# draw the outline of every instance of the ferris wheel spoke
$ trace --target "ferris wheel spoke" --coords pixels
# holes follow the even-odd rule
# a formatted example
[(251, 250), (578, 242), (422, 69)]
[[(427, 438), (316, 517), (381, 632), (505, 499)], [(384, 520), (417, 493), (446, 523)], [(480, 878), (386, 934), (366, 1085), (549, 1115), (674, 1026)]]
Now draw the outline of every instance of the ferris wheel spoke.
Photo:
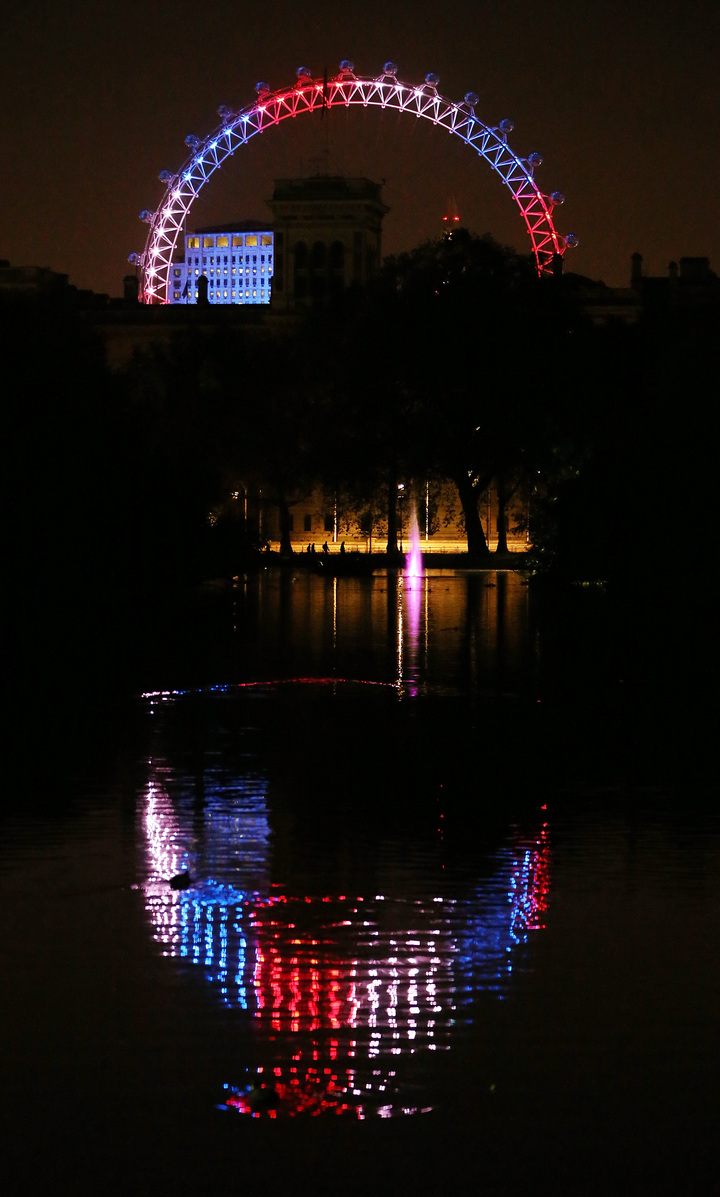
[(200, 191), (227, 159), (256, 136), (286, 119), (338, 106), (380, 107), (424, 119), (458, 137), (497, 173), (509, 190), (526, 226), (540, 275), (552, 272), (554, 259), (579, 243), (575, 234), (558, 235), (553, 222), (553, 209), (565, 199), (559, 191), (544, 196), (534, 178), (543, 156), (535, 152), (522, 159), (510, 148), (507, 138), (514, 126), (507, 118), (494, 128), (481, 122), (474, 112), (479, 97), (469, 92), (459, 104), (438, 93), (439, 78), (430, 72), (421, 85), (410, 85), (397, 80), (397, 65), (387, 62), (381, 75), (374, 78), (355, 75), (353, 63), (344, 59), (335, 78), (313, 78), (306, 67), (299, 68), (295, 85), (272, 92), (266, 83), (256, 84), (257, 101), (236, 113), (223, 104), (218, 110), (222, 123), (204, 139), (191, 134), (185, 139), (191, 153), (177, 173), (163, 170), (159, 177), (166, 185), (166, 193), (156, 212), (144, 211), (140, 217), (150, 225), (143, 253), (129, 255), (141, 273), (141, 298), (144, 303), (167, 302), (171, 266), (177, 244), (189, 212)]

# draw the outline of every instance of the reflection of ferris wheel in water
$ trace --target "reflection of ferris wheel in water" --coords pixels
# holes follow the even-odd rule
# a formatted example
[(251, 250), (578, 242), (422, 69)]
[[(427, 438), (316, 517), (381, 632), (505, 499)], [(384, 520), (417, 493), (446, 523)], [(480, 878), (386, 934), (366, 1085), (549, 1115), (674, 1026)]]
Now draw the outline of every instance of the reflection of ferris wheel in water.
[[(363, 1118), (372, 1112), (383, 1117), (427, 1111), (412, 1095), (433, 1054), (461, 1046), (460, 1025), (471, 1019), (472, 1000), (480, 993), (508, 996), (528, 936), (543, 927), (550, 885), (549, 835), (546, 821), (528, 838), (514, 829), (472, 884), (462, 890), (429, 877), (426, 857), (407, 845), (405, 878), (396, 888), (345, 893), (294, 889), (272, 879), (271, 828), (264, 773), (252, 766), (246, 774), (214, 751), (212, 768), (204, 772), (201, 815), (192, 777), (166, 757), (151, 758), (143, 817), (150, 871), (142, 886), (154, 936), (164, 953), (198, 969), (224, 1007), (237, 1012), (247, 1054), (257, 1053), (287, 1115), (335, 1113)], [(223, 1109), (253, 1113), (248, 1069), (228, 1082)], [(174, 889), (167, 879), (190, 866), (191, 883)], [(172, 706), (176, 695), (152, 697)]]
[(266, 83), (256, 84), (257, 100), (237, 113), (223, 105), (218, 110), (222, 123), (204, 139), (191, 134), (185, 139), (192, 152), (177, 174), (163, 169), (159, 176), (167, 189), (161, 205), (155, 212), (143, 211), (140, 217), (151, 226), (143, 253), (129, 256), (141, 272), (141, 298), (144, 303), (165, 302), (173, 253), (190, 207), (215, 170), (253, 137), (287, 118), (336, 106), (375, 106), (425, 118), (456, 136), (480, 155), (506, 184), (525, 222), (539, 274), (551, 274), (554, 261), (579, 242), (574, 234), (558, 235), (553, 222), (553, 209), (565, 199), (558, 190), (548, 195), (541, 192), (533, 176), (543, 157), (535, 152), (522, 159), (509, 147), (507, 138), (514, 126), (507, 118), (494, 127), (483, 124), (474, 113), (479, 97), (470, 91), (459, 104), (446, 99), (438, 93), (439, 76), (429, 72), (422, 84), (414, 86), (398, 81), (396, 64), (385, 62), (382, 73), (376, 78), (355, 75), (353, 63), (344, 59), (336, 78), (313, 78), (308, 68), (299, 67), (295, 85), (272, 92)]

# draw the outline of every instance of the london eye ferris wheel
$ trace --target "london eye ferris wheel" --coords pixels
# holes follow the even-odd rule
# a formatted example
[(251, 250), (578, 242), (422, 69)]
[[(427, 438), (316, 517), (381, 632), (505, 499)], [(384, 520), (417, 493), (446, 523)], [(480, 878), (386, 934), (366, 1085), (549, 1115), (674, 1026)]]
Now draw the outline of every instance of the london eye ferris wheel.
[(357, 75), (352, 62), (344, 59), (335, 78), (315, 77), (307, 66), (298, 68), (294, 84), (273, 91), (264, 81), (256, 83), (256, 100), (237, 112), (222, 104), (219, 108), (220, 124), (203, 139), (192, 133), (185, 138), (190, 154), (178, 171), (162, 170), (159, 177), (167, 189), (156, 211), (143, 210), (139, 217), (150, 226), (143, 251), (129, 255), (140, 273), (140, 300), (146, 304), (167, 302), (171, 263), (190, 208), (216, 170), (257, 134), (267, 131), (285, 119), (338, 106), (380, 107), (427, 120), (459, 139), (485, 161), (507, 187), (525, 223), (539, 275), (551, 274), (554, 263), (579, 242), (575, 234), (558, 234), (553, 221), (554, 210), (565, 201), (560, 191), (544, 193), (534, 177), (543, 160), (538, 151), (521, 158), (509, 145), (508, 138), (514, 127), (512, 120), (504, 119), (494, 126), (486, 124), (475, 114), (479, 96), (469, 91), (460, 102), (451, 101), (438, 93), (439, 76), (429, 72), (422, 83), (414, 86), (398, 80), (396, 63), (386, 62), (378, 77)]

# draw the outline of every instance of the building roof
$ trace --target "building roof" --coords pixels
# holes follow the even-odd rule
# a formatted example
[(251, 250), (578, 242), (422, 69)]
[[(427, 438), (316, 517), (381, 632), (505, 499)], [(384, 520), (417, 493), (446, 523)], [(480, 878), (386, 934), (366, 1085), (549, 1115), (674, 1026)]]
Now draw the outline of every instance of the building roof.
[(278, 179), (274, 181), (273, 201), (292, 200), (372, 200), (382, 205), (381, 194), (382, 184), (363, 178), (348, 178), (340, 176), (317, 175), (311, 177), (296, 179)]
[(221, 224), (197, 228), (193, 230), (190, 235), (201, 234), (236, 233), (246, 233), (272, 231), (272, 224), (267, 221), (249, 220)]

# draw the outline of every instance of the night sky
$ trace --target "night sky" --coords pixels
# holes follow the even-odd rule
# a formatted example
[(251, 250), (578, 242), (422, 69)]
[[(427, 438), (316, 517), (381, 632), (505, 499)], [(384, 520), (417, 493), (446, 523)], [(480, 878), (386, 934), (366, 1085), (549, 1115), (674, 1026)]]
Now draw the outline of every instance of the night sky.
[[(640, 251), (649, 274), (665, 274), (669, 260), (704, 255), (720, 273), (717, 195), (720, 188), (720, 4), (715, 0), (544, 0), (459, 0), (444, 6), (421, 0), (365, 0), (364, 4), (228, 0), (4, 0), (0, 21), (3, 55), (0, 83), (3, 116), (0, 256), (17, 265), (49, 265), (79, 286), (120, 295), (129, 252), (143, 249), (147, 228), (137, 217), (142, 208), (157, 208), (164, 191), (157, 172), (178, 169), (186, 157), (185, 134), (205, 135), (219, 123), (218, 104), (241, 108), (255, 99), (254, 83), (265, 79), (273, 89), (290, 85), (300, 64), (336, 75), (341, 58), (351, 58), (360, 75), (378, 75), (387, 59), (397, 62), (401, 81), (420, 84), (429, 70), (440, 75), (439, 93), (454, 101), (477, 91), (479, 118), (492, 126), (508, 116), (516, 123), (509, 144), (522, 156), (539, 149), (545, 157), (536, 178), (543, 191), (562, 190), (567, 200), (554, 219), (560, 233), (576, 232), (582, 244), (569, 254), (565, 267), (616, 286), (628, 285), (631, 253)], [(304, 116), (258, 136), (213, 177), (190, 212), (193, 225), (268, 217), (273, 178), (314, 173), (322, 166), (327, 135), (330, 173), (360, 174), (386, 180), (384, 253), (398, 252), (440, 232), (443, 212), (453, 200), (465, 226), (523, 250), (527, 240), (524, 225), (509, 193), (483, 160), (456, 138), (408, 115), (355, 109), (331, 111), (327, 131), (318, 116)]]

